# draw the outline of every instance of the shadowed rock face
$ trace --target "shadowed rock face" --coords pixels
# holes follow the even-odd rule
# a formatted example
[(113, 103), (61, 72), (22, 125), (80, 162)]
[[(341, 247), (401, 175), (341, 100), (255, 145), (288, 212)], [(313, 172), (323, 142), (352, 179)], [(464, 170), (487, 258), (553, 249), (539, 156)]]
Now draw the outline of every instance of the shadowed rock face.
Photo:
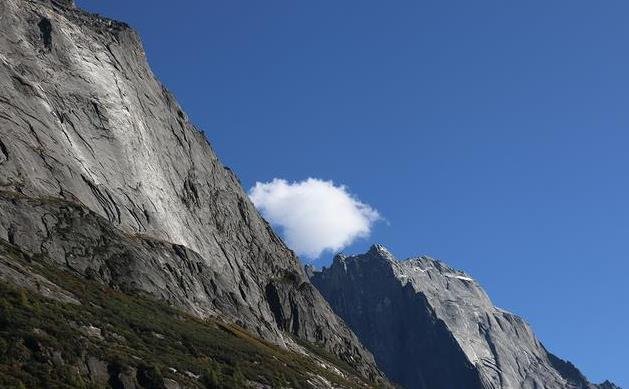
[(0, 146), (0, 237), (35, 254), (45, 254), (67, 269), (122, 289), (146, 292), (184, 308), (200, 316), (217, 315), (236, 322), (260, 336), (277, 343), (295, 346), (289, 335), (321, 344), (372, 378), (379, 375), (371, 356), (307, 280), (294, 254), (278, 238), (254, 209), (233, 173), (221, 164), (202, 133), (194, 128), (171, 94), (156, 80), (148, 66), (138, 35), (126, 25), (74, 9), (72, 1), (0, 0)]
[(520, 317), (495, 307), (477, 282), (465, 273), (455, 270), (438, 261), (425, 257), (399, 261), (382, 246), (375, 245), (365, 254), (347, 257), (338, 255), (331, 266), (313, 274), (311, 279), (339, 315), (345, 320), (375, 357), (378, 364), (391, 379), (407, 388), (429, 389), (450, 388), (612, 388), (608, 382), (598, 385), (590, 384), (574, 366), (548, 353), (536, 338), (530, 328)]
[(407, 387), (430, 388), (470, 388), (479, 387), (480, 383), (477, 373), (473, 366), (465, 357), (460, 347), (443, 322), (439, 320), (431, 306), (423, 295), (416, 295), (412, 287), (401, 285), (388, 259), (371, 252), (362, 257), (349, 257), (337, 256), (331, 268), (320, 273), (314, 273), (313, 281), (321, 290), (337, 313), (345, 320), (374, 355), (378, 364), (393, 381)]

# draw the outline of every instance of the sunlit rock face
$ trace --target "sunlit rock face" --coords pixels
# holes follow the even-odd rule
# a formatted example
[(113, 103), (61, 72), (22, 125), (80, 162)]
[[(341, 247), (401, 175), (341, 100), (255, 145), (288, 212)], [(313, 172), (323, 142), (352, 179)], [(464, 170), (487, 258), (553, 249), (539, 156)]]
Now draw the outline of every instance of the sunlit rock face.
[(345, 320), (375, 357), (378, 364), (392, 380), (407, 388), (429, 389), (444, 388), (606, 388), (614, 384), (604, 383), (599, 386), (590, 384), (574, 366), (548, 353), (522, 318), (494, 306), (479, 284), (467, 274), (428, 257), (420, 257), (399, 261), (383, 246), (375, 245), (366, 254), (351, 256), (336, 255), (331, 267), (312, 273), (311, 279), (332, 306), (336, 313)]
[(33, 253), (44, 253), (69, 270), (124, 290), (143, 291), (201, 316), (217, 315), (242, 325), (255, 334), (279, 344), (295, 346), (291, 336), (318, 343), (371, 377), (379, 375), (370, 356), (309, 282), (293, 253), (282, 243), (252, 206), (234, 174), (221, 164), (202, 132), (195, 128), (170, 93), (151, 73), (138, 35), (125, 24), (93, 15), (75, 8), (70, 0), (1, 0), (0, 9), (0, 237)]

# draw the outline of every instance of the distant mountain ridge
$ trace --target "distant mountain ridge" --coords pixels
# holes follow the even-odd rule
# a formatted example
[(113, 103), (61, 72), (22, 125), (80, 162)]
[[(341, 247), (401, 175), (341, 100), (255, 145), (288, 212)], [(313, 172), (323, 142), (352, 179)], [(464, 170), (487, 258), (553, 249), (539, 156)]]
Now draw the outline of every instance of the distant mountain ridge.
[(345, 320), (375, 357), (378, 364), (393, 381), (409, 389), (465, 388), (470, 389), (533, 389), (538, 388), (555, 389), (613, 389), (618, 387), (607, 381), (599, 385), (592, 384), (570, 363), (562, 360), (547, 351), (535, 336), (529, 325), (518, 316), (494, 306), (480, 285), (469, 275), (428, 257), (421, 257), (398, 261), (383, 245), (373, 245), (366, 254), (349, 256), (337, 255), (331, 266), (320, 271), (307, 270), (313, 282), (340, 316)]

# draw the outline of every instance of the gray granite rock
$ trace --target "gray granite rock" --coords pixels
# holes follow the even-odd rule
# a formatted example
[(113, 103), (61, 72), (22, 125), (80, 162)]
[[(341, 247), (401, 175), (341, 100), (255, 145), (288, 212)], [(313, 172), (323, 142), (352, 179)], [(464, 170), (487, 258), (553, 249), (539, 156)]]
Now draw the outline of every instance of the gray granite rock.
[(38, 274), (30, 268), (20, 263), (21, 256), (18, 252), (13, 252), (0, 241), (0, 280), (11, 284), (18, 285), (37, 293), (47, 298), (53, 299), (63, 303), (67, 303), (80, 305), (78, 299), (71, 293), (65, 290), (54, 283)]
[(375, 245), (367, 253), (348, 257), (337, 254), (331, 266), (313, 274), (311, 279), (336, 311), (350, 326), (375, 357), (378, 364), (391, 379), (407, 388), (435, 389), (442, 388), (528, 389), (541, 388), (613, 388), (610, 383), (591, 385), (574, 366), (547, 352), (526, 322), (518, 316), (494, 306), (485, 292), (473, 278), (434, 259), (422, 257), (399, 261), (383, 246)]
[(170, 93), (156, 79), (147, 64), (139, 36), (125, 24), (93, 15), (75, 8), (70, 0), (0, 0), (0, 223), (0, 238), (36, 254), (46, 254), (62, 267), (121, 289), (143, 291), (200, 315), (220, 315), (275, 343), (296, 347), (293, 337), (315, 342), (344, 359), (368, 377), (380, 376), (370, 355), (309, 282), (295, 255), (287, 248), (255, 210), (233, 173), (221, 164), (202, 132), (195, 128)]

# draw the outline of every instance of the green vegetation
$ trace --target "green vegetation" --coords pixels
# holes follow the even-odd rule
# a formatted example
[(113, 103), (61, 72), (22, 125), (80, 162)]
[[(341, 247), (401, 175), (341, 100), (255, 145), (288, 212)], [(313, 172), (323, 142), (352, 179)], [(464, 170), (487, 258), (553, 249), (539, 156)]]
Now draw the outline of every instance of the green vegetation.
[[(126, 295), (91, 281), (85, 280), (40, 261), (34, 261), (5, 242), (1, 242), (0, 256), (43, 276), (71, 293), (81, 301), (81, 305), (64, 303), (42, 297), (38, 294), (5, 282), (0, 282), (0, 388), (32, 388), (45, 387), (78, 388), (117, 387), (125, 372), (134, 371), (137, 382), (147, 388), (164, 388), (165, 381), (172, 379), (184, 386), (212, 388), (240, 388), (253, 381), (276, 387), (309, 387), (306, 381), (318, 374), (336, 385), (347, 387), (365, 387), (350, 369), (346, 379), (323, 367), (312, 358), (285, 350), (255, 337), (237, 326), (214, 320), (201, 320), (146, 297)], [(86, 366), (89, 358), (100, 363), (106, 376), (100, 385)], [(328, 364), (345, 367), (332, 357), (308, 345), (309, 349)]]

